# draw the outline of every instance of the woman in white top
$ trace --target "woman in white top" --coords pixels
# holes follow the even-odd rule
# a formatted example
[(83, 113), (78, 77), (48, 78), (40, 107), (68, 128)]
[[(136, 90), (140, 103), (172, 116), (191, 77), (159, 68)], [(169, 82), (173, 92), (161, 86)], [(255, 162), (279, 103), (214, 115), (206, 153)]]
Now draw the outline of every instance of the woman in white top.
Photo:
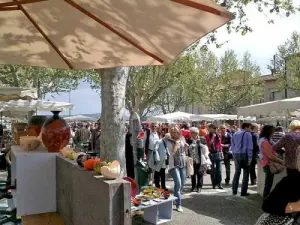
[(188, 146), (184, 139), (181, 135), (181, 131), (179, 127), (177, 126), (173, 126), (175, 127), (170, 128), (170, 133), (171, 139), (167, 139), (167, 146), (169, 157), (169, 169), (171, 173), (174, 183), (174, 196), (177, 197), (176, 203), (176, 207), (177, 211), (182, 212), (183, 212), (183, 210), (181, 206), (181, 193), (185, 184), (186, 178), (186, 154), (187, 146)]

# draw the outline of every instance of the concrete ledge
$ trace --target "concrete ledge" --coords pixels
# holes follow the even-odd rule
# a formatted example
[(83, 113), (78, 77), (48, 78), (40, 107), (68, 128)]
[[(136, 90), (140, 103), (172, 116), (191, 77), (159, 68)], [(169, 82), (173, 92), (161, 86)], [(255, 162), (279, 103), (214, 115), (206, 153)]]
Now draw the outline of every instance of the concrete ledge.
[(130, 183), (123, 180), (106, 180), (101, 176), (97, 176), (93, 171), (87, 171), (83, 168), (79, 167), (76, 162), (66, 159), (61, 156), (57, 156), (57, 208), (66, 225), (127, 225), (131, 224), (130, 210), (131, 206), (130, 199)]

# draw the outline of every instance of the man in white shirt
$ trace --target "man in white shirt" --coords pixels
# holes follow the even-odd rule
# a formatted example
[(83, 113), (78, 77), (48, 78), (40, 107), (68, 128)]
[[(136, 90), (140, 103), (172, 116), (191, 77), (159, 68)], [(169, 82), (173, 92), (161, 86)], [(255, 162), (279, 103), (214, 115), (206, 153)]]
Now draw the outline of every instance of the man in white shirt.
[(150, 129), (147, 129), (144, 136), (144, 147), (147, 160), (148, 166), (151, 172), (150, 171), (149, 178), (149, 184), (152, 185), (153, 181), (153, 173), (152, 169), (154, 169), (154, 162), (153, 151), (155, 150), (155, 146), (158, 141), (159, 141), (160, 137), (160, 136), (157, 130), (158, 130), (158, 124), (156, 123), (151, 123), (150, 125)]

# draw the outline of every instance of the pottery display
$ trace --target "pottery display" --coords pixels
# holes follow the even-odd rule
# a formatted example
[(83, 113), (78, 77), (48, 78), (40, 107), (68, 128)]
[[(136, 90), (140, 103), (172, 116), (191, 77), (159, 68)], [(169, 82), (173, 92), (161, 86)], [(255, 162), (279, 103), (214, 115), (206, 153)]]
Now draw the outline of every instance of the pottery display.
[(24, 136), (20, 137), (20, 145), (23, 149), (28, 150), (33, 150), (39, 147), (40, 143), (40, 140), (35, 136)]
[(41, 131), (38, 137), (39, 141), (40, 139), (40, 144), (42, 148), (46, 148), (44, 144), (43, 145), (42, 137), (42, 133)]
[(82, 167), (84, 167), (84, 162), (88, 160), (94, 158), (90, 155), (80, 155), (76, 158), (78, 159), (76, 160), (78, 165)]
[(105, 166), (101, 167), (101, 172), (104, 177), (104, 178), (109, 179), (115, 179), (120, 176), (121, 169), (120, 166), (119, 162), (115, 160), (115, 161), (112, 162), (110, 166)]
[(35, 115), (37, 116), (33, 116), (28, 122), (28, 126), (27, 130), (30, 135), (34, 136), (38, 136), (40, 134), (43, 124), (47, 121), (48, 117), (49, 116), (41, 115)]
[(53, 115), (53, 117), (49, 118), (44, 124), (42, 128), (42, 140), (44, 144), (48, 151), (49, 152), (58, 152), (66, 146), (68, 145), (70, 138), (71, 134), (70, 129), (68, 125), (65, 120), (60, 117), (59, 116), (60, 111), (52, 111)]
[(86, 155), (86, 153), (82, 152), (73, 152), (72, 154), (73, 160), (77, 161), (78, 157), (82, 155)]
[(63, 157), (67, 158), (69, 154), (74, 152), (74, 149), (68, 147), (64, 147), (64, 148), (60, 150), (60, 154), (61, 153)]

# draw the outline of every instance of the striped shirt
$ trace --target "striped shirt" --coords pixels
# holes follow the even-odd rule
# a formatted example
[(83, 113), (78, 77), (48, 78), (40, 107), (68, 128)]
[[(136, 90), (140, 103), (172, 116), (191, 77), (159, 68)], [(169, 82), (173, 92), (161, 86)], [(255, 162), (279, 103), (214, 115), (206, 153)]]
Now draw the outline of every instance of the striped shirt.
[(272, 140), (275, 144), (276, 143), (285, 135), (284, 132), (275, 132), (273, 135)]

